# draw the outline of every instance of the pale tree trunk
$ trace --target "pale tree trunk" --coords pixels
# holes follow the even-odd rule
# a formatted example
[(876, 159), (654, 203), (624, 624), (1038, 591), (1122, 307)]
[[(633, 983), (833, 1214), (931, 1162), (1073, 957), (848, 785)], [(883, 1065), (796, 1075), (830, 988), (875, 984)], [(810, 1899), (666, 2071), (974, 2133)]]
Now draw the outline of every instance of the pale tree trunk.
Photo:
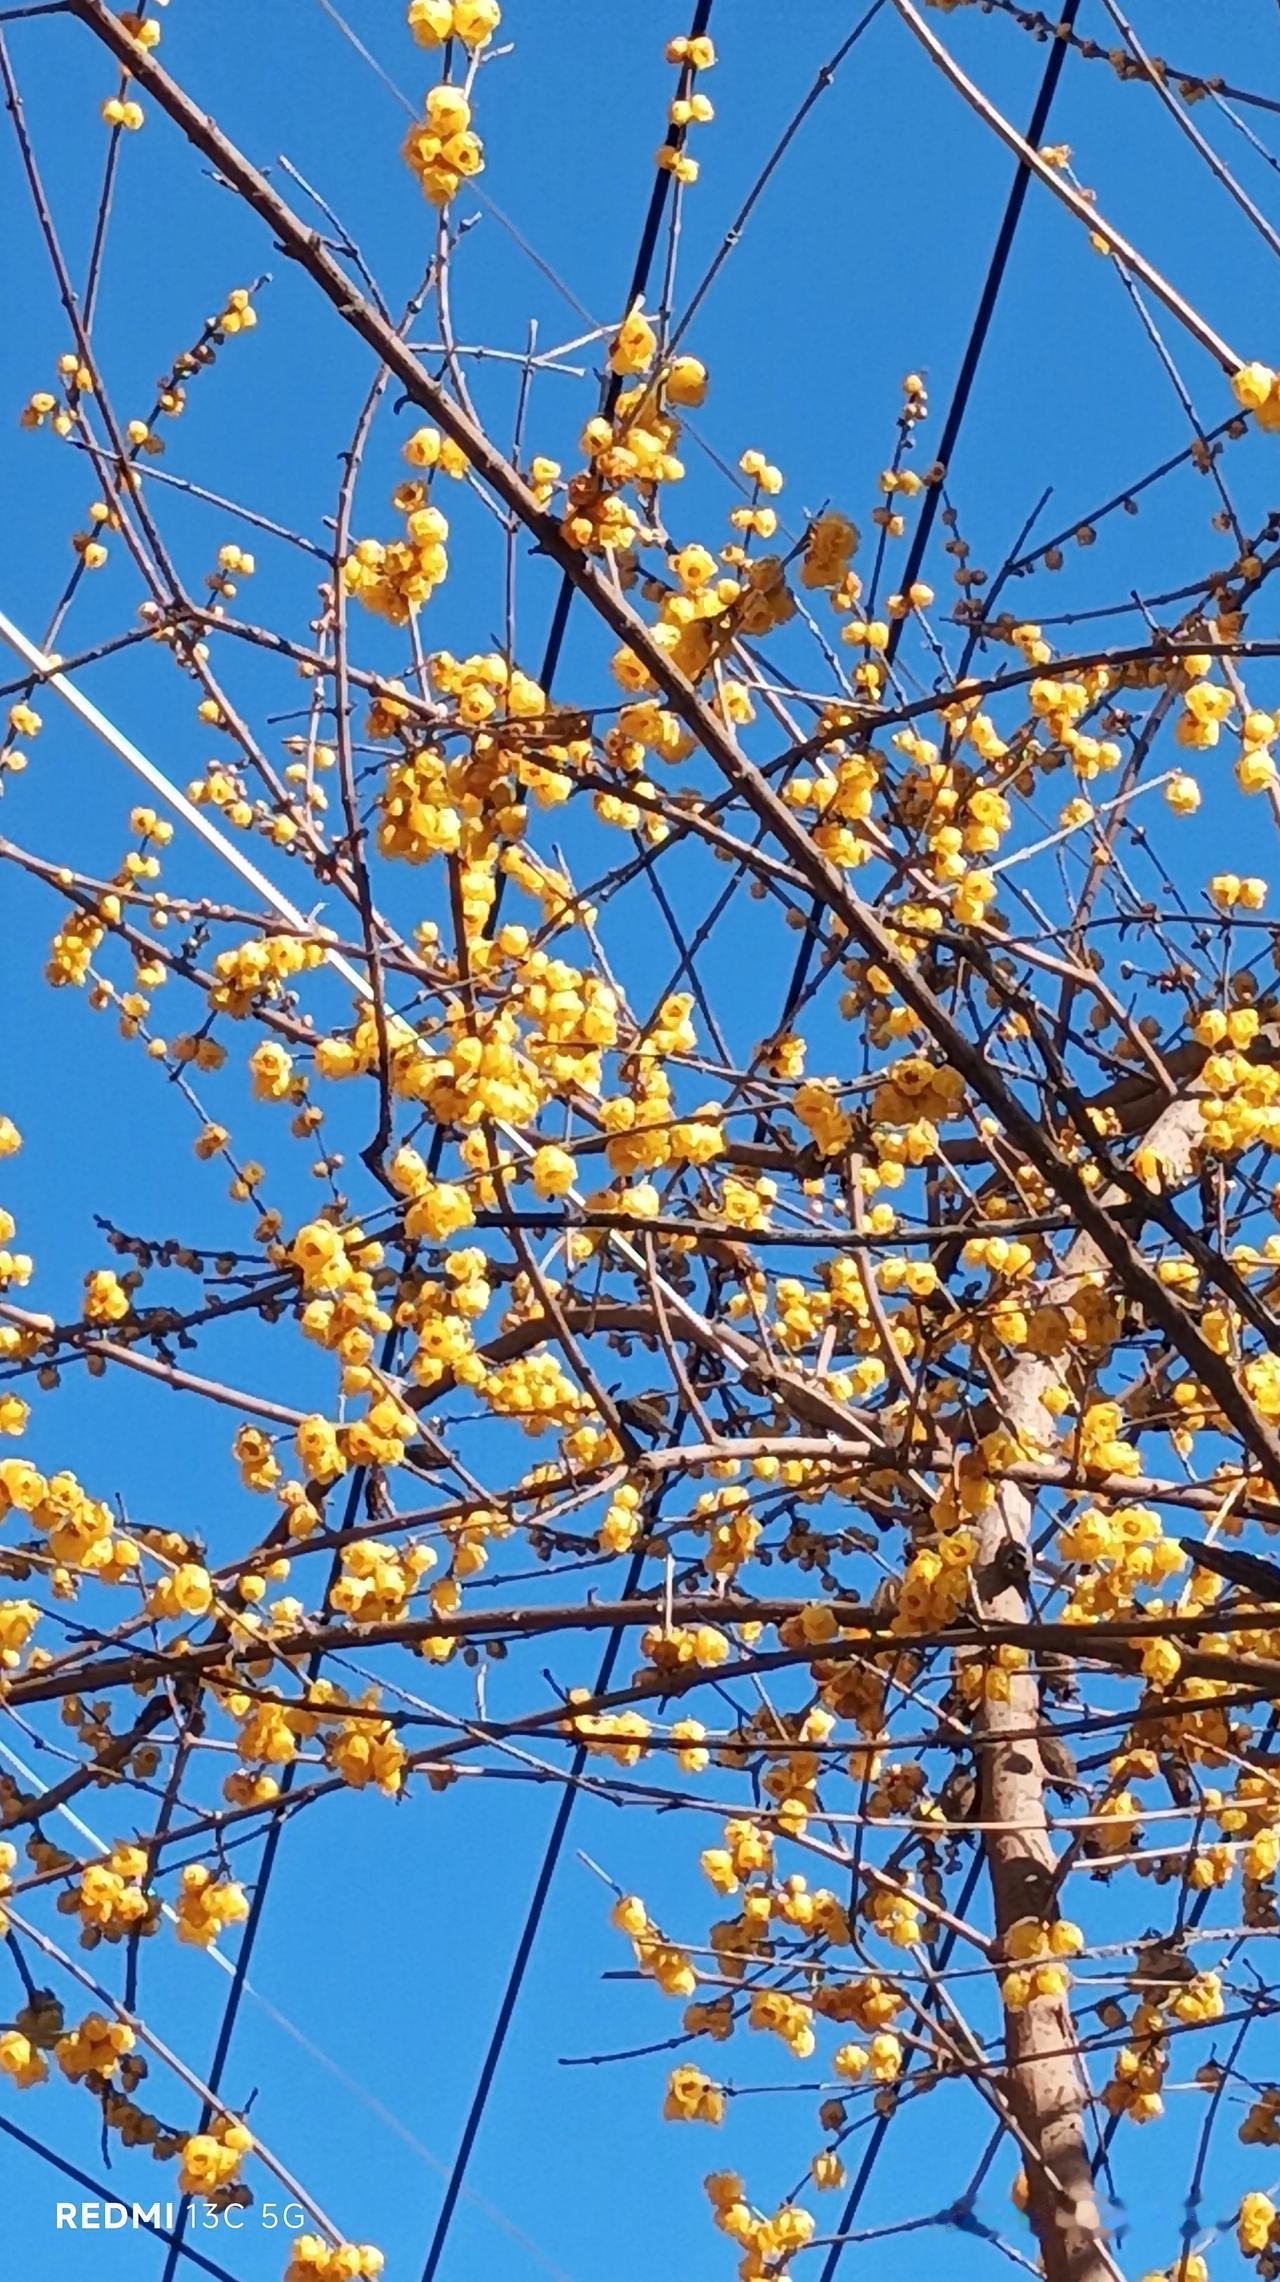
[[(1109, 2251), (1093, 2184), (1086, 2126), (1087, 2085), (1075, 2049), (1069, 2000), (1037, 1999), (1024, 2010), (1005, 2012), (1009, 2100), (1022, 2136), (1031, 2217), (1048, 2282), (1115, 2282), (1119, 2270)], [(1031, 1669), (1011, 1673), (1007, 1700), (980, 1700), (975, 1713), (981, 1818), (999, 1827), (983, 1834), (998, 1935), (1021, 1918), (1044, 1915), (1053, 1891), (1056, 1860), (1046, 1812), (1044, 1763), (1034, 1735), (1042, 1719), (1039, 1681)], [(1023, 1580), (1030, 1551), (1033, 1501), (1021, 1486), (1007, 1481), (979, 1520), (975, 1580), (984, 1613), (999, 1621), (1023, 1622), (1029, 1614)], [(1040, 1398), (1059, 1378), (1053, 1365), (1028, 1354), (992, 1389), (1003, 1429), (1027, 1443), (1029, 1454), (1050, 1439), (1050, 1420)], [(1166, 1182), (1185, 1176), (1202, 1127), (1197, 1101), (1181, 1098), (1161, 1113), (1144, 1138), (1163, 1163)], [(1069, 1248), (1061, 1270), (1037, 1295), (1042, 1306), (1067, 1302), (1083, 1277), (1105, 1266), (1091, 1238), (1079, 1234)]]

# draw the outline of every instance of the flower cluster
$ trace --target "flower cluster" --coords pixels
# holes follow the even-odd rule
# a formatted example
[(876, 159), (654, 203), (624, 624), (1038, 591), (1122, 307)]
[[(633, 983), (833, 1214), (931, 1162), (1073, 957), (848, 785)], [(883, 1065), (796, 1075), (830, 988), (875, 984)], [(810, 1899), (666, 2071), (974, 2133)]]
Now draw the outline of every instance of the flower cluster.
[(175, 1910), (178, 1937), (181, 1942), (208, 1949), (227, 1927), (242, 1922), (248, 1914), (248, 1904), (242, 1888), (235, 1882), (217, 1880), (206, 1865), (189, 1863), (182, 1871)]
[(133, 2051), (135, 2043), (134, 2031), (123, 2021), (90, 2011), (75, 2029), (58, 2038), (53, 2048), (57, 2065), (70, 2082), (79, 2083), (88, 2078), (98, 2082), (110, 2081), (124, 2057)]
[[(366, 1717), (345, 1719), (339, 1728), (326, 1739), (325, 1759), (351, 1788), (362, 1790), (371, 1785), (389, 1797), (397, 1797), (403, 1784), (406, 1755), (388, 1720)], [(366, 1698), (366, 1704), (377, 1700), (372, 1695)]]
[(637, 1965), (641, 1972), (653, 1978), (664, 1994), (687, 1998), (693, 1995), (697, 1985), (697, 1976), (692, 1961), (685, 1951), (665, 1940), (650, 1920), (643, 1903), (636, 1895), (620, 1897), (610, 1914), (611, 1925), (631, 1938)]
[(209, 2128), (188, 2137), (181, 2146), (178, 2184), (180, 2193), (207, 2199), (236, 2182), (243, 2157), (252, 2151), (254, 2143), (251, 2134), (243, 2123), (224, 2115), (214, 2119)]
[(113, 1943), (138, 1933), (154, 1933), (160, 1910), (159, 1898), (145, 1889), (150, 1870), (147, 1854), (140, 1848), (124, 1841), (114, 1846), (103, 1861), (86, 1864), (75, 1887), (59, 1895), (57, 1905), (61, 1913), (80, 1918), (82, 1947), (91, 1948), (103, 1940)]
[(688, 89), (671, 100), (668, 115), (670, 125), (676, 132), (665, 140), (656, 153), (657, 167), (672, 174), (677, 182), (687, 185), (697, 179), (699, 167), (684, 147), (684, 135), (689, 126), (709, 123), (715, 114), (709, 99), (691, 85), (696, 74), (712, 68), (716, 60), (714, 44), (708, 35), (679, 35), (668, 42), (665, 49), (666, 61), (683, 67), (682, 86)]
[(483, 146), (471, 126), (472, 110), (467, 96), (456, 86), (444, 84), (429, 90), (424, 100), (424, 119), (411, 125), (403, 143), (403, 155), (428, 201), (442, 209), (455, 196), (463, 180), (473, 177), (483, 169)]
[(735, 2173), (716, 2173), (704, 2181), (716, 2227), (740, 2248), (743, 2254), (738, 2270), (743, 2282), (765, 2282), (768, 2277), (785, 2277), (791, 2258), (807, 2246), (815, 2232), (813, 2217), (793, 2203), (783, 2203), (768, 2218), (753, 2209), (746, 2200), (743, 2182)]
[(383, 2271), (384, 2255), (374, 2245), (345, 2242), (330, 2244), (317, 2235), (305, 2233), (297, 2235), (290, 2246), (290, 2254), (284, 2282), (372, 2282)]
[(0, 1521), (10, 1514), (37, 1532), (61, 1577), (86, 1576), (106, 1585), (119, 1583), (136, 1574), (140, 1556), (137, 1541), (119, 1526), (107, 1502), (91, 1496), (68, 1469), (46, 1476), (26, 1459), (14, 1458), (0, 1460)]
[(416, 44), (434, 50), (456, 36), (468, 50), (478, 51), (491, 40), (501, 21), (500, 0), (409, 0), (407, 24)]
[(670, 2072), (662, 2113), (667, 2120), (704, 2123), (716, 2125), (724, 2120), (725, 2096), (722, 2088), (692, 2064), (682, 2064)]

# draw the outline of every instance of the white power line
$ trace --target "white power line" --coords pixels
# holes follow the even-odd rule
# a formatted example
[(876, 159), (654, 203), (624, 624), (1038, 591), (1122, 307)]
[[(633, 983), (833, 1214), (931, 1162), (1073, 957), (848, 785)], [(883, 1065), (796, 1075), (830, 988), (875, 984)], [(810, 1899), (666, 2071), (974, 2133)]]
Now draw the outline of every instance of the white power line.
[[(63, 672), (55, 660), (42, 651), (0, 610), (0, 636), (21, 657), (34, 676), (61, 699), (78, 719), (111, 749), (166, 807), (188, 824), (206, 844), (238, 873), (280, 917), (304, 935), (314, 932), (310, 922), (209, 817), (178, 788)], [(371, 985), (336, 948), (327, 947), (325, 958), (362, 998), (372, 998)]]

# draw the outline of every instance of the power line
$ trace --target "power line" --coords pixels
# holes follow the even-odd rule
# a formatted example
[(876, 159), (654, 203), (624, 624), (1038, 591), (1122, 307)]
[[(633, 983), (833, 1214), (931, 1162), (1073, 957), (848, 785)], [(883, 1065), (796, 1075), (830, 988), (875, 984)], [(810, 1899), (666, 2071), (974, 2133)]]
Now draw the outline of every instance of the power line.
[[(937, 458), (945, 473), (954, 455), (1026, 199), (1031, 170), (1024, 158), (1018, 162), (941, 436)], [(1057, 36), (1054, 40), (1024, 139), (1034, 149), (1041, 142), (1068, 50), (1069, 39), (1081, 0), (1066, 0)], [(915, 525), (899, 590), (905, 595), (919, 577), (942, 498), (943, 480), (926, 486), (920, 514)], [(781, 1021), (784, 1028), (794, 1012), (805, 986), (816, 942), (821, 905), (815, 901), (798, 952)], [(907, 620), (897, 618), (891, 625), (886, 655), (889, 665), (893, 663)]]
[[(577, 1797), (576, 1780), (585, 1764), (586, 1752), (580, 1746), (571, 1763), (571, 1779), (562, 1794), (477, 2081), (424, 2264), (422, 2282), (434, 2282), (446, 2245), (465, 2177), (513, 2019)], [(628, 311), (647, 291), (663, 217), (675, 184), (673, 174), (657, 168), (626, 301)], [(558, 665), (575, 591), (566, 573), (561, 580), (540, 673), (540, 685), (549, 695)], [(596, 1682), (596, 1694), (607, 1690), (623, 1635), (617, 1630), (609, 1638)], [(689, 37), (702, 37), (710, 20), (714, 0), (697, 0)], [(644, 1557), (636, 1555), (630, 1564), (624, 1590), (628, 1595), (638, 1588)], [(612, 379), (605, 396), (605, 414), (611, 413), (621, 383)], [(668, 139), (676, 149), (682, 146), (686, 130), (673, 127)]]
[[(663, 218), (674, 189), (674, 175), (666, 168), (657, 168), (635, 261), (624, 314), (631, 310), (647, 290)], [(540, 685), (549, 695), (560, 655), (576, 588), (566, 572), (559, 587), (541, 670)], [(711, 16), (713, 0), (697, 0), (689, 36), (692, 40), (704, 35)], [(610, 381), (604, 398), (603, 415), (610, 418), (622, 383), (616, 375)], [(682, 149), (687, 130), (682, 126), (672, 127), (666, 140), (675, 151)]]
[[(422, 2282), (435, 2282), (471, 2156), (510, 2029), (578, 1794), (576, 1784), (586, 1762), (586, 1748), (580, 1746), (573, 1756), (569, 1781), (564, 1787), (464, 2126), (422, 2272)], [(611, 1632), (594, 1686), (595, 1696), (607, 1692), (623, 1636), (622, 1627)], [(637, 1590), (644, 1558), (637, 1554), (629, 1566), (624, 1592), (630, 1594)]]
[[(957, 443), (1022, 214), (1032, 173), (1025, 161), (1019, 161), (936, 455), (946, 475)], [(1067, 0), (1024, 139), (1035, 149), (1041, 142), (1068, 51), (1068, 40), (1081, 0)], [(914, 529), (899, 590), (906, 595), (920, 573), (943, 493), (942, 480), (926, 487), (921, 511)], [(891, 626), (887, 653), (891, 662), (907, 621), (898, 618)]]
[[(210, 2092), (218, 2093), (229, 2056), (249, 1970), (287, 1818), (286, 1804), (299, 1764), (295, 1759), (283, 1768), (278, 1806), (261, 1853), (251, 1905), (237, 1952), (207, 2082)], [(340, 1535), (347, 1536), (355, 1524), (367, 1469), (359, 1468), (352, 1477), (340, 1526)], [(187, 2221), (187, 2206), (182, 2207), (163, 2270), (162, 2282), (173, 2282)], [(400, 1335), (397, 1328), (387, 1335), (379, 1362), (383, 1373), (393, 1368)], [(334, 1554), (324, 1598), (326, 1607), (341, 1573), (342, 1557), (340, 1547)], [(322, 1651), (315, 1651), (307, 1663), (307, 1681), (315, 1680), (323, 1660)], [(200, 2128), (208, 2126), (207, 2110)], [(443, 1146), (443, 1129), (436, 1139)], [(433, 1153), (438, 1164), (439, 1147)]]
[[(0, 2130), (51, 2165), (102, 2203), (121, 2200), (109, 2188), (28, 2133), (10, 2119), (0, 2115)], [(219, 2282), (239, 2282), (237, 2278), (224, 2266), (184, 2243), (166, 2228), (144, 2217), (137, 2217), (132, 2222), (135, 2228), (174, 2244), (183, 2257)]]
[[(839, 2220), (836, 2233), (839, 2238), (848, 2235), (870, 2181), (895, 2111), (891, 2107), (877, 2117), (870, 2139)], [(960, 1919), (966, 1914), (981, 1871), (983, 1856), (979, 1843), (954, 1913)], [(837, 2239), (829, 2249), (817, 2282), (832, 2282), (847, 2242)], [(934, 1980), (944, 1971), (958, 1937), (954, 1927), (948, 1927), (943, 1936), (934, 1965)]]
[[(938, 456), (945, 470), (956, 447), (1025, 201), (1031, 170), (1020, 161), (1009, 195), (941, 438)], [(1042, 139), (1068, 49), (1067, 37), (1078, 12), (1080, 0), (1067, 0), (1062, 19), (1063, 32), (1054, 40), (1027, 130), (1027, 142), (1034, 146)], [(836, 2233), (847, 2236), (867, 2188), (891, 2121), (891, 2113), (878, 2118), (841, 2216)], [(942, 491), (941, 482), (927, 489), (921, 514), (915, 529), (901, 585), (904, 594), (919, 574), (932, 531)], [(817, 2282), (833, 2282), (846, 2244), (837, 2240), (827, 2254)], [(793, 977), (792, 992), (803, 988), (814, 937), (808, 930)], [(979, 1844), (957, 1912), (964, 1915), (980, 1872), (983, 1855)], [(890, 659), (896, 649), (905, 621), (897, 620), (890, 633)], [(956, 1937), (948, 1931), (937, 1965), (940, 1972)]]

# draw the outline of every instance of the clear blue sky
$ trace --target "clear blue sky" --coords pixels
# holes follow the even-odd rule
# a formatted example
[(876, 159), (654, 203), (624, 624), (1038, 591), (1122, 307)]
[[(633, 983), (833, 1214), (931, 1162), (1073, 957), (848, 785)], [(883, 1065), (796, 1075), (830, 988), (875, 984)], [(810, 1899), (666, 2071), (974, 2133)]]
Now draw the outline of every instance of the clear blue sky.
[[(445, 1798), (343, 1800), (289, 1827), (251, 1977), (255, 1988), (368, 2095), (346, 2089), (251, 2000), (245, 2005), (226, 2087), (268, 2138), (352, 2236), (381, 2243), (391, 2276), (416, 2278), (452, 2150), (557, 1796), (517, 1784), (459, 1785)], [(783, 464), (791, 528), (829, 497), (866, 528), (906, 369), (925, 371), (939, 427), (1011, 180), (1011, 161), (967, 114), (886, 10), (815, 110), (690, 334), (713, 379), (698, 431), (726, 459), (757, 443)], [(732, 2162), (760, 2200), (790, 2187), (812, 2148), (812, 2100), (742, 2102), (724, 2132), (675, 2131), (658, 2120), (667, 2060), (565, 2070), (561, 2056), (649, 2041), (675, 2030), (676, 2009), (608, 1973), (628, 1961), (579, 1846), (673, 1926), (699, 1922), (692, 1828), (586, 1806), (576, 1823), (469, 2181), (537, 2250), (510, 2239), (476, 2200), (459, 2210), (445, 2280), (611, 2282), (731, 2273), (733, 2254), (710, 2233), (700, 2176)], [(164, 463), (318, 536), (367, 376), (363, 353), (156, 116), (124, 151), (95, 340), (118, 410), (144, 410), (156, 376), (232, 287), (270, 269), (257, 332), (195, 386)], [(1041, 533), (1083, 514), (1188, 440), (1184, 415), (1110, 268), (1034, 186), (952, 475), (972, 560), (994, 568), (1040, 492), (1052, 488)], [(40, 976), (53, 903), (7, 865), (0, 873), (6, 963), (0, 1103), (30, 1137), (1, 1192), (38, 1264), (37, 1304), (68, 1314), (101, 1250), (93, 1209), (129, 1229), (214, 1244), (245, 1232), (214, 1178), (191, 1196), (189, 1126), (179, 1107), (75, 995), (50, 994)], [(681, 12), (568, 0), (509, 0), (505, 23), (516, 53), (483, 74), (484, 191), (597, 323), (619, 316), (671, 83), (660, 53)], [(177, 0), (165, 16), (163, 58), (256, 162), (288, 160), (335, 203), (397, 307), (425, 264), (428, 213), (397, 157), (400, 108), (311, 0)], [(1071, 58), (1051, 124), (1107, 213), (1246, 356), (1278, 357), (1274, 266), (1150, 96)], [(228, 1453), (231, 1420), (115, 1377), (93, 1385), (74, 1375), (37, 1413), (31, 1452), (146, 1520), (201, 1530), (222, 1559), (257, 1526)], [(39, 638), (92, 486), (75, 456), (11, 423), (67, 342), (12, 146), (0, 136), (9, 320), (0, 336), (8, 526), (0, 604)], [(721, 0), (714, 12), (716, 127), (698, 139), (702, 178), (685, 202), (680, 276), (697, 281), (767, 152), (854, 14), (829, 1)], [(113, 84), (103, 54), (71, 24), (31, 22), (7, 35), (72, 274), (83, 274), (105, 140), (96, 105)], [(0, 806), (0, 832), (90, 871), (118, 861), (132, 791), (111, 760), (48, 702), (32, 768)], [(1185, 479), (1106, 527), (1090, 558), (1034, 589), (1034, 614), (1177, 584), (1205, 566), (1208, 488)], [(531, 317), (545, 346), (586, 329), (487, 209), (462, 198), (481, 217), (456, 265), (457, 336), (520, 350)], [(133, 2236), (80, 2244), (51, 2232), (56, 2175), (0, 2139), (7, 2247), (24, 2272), (108, 2282), (159, 2274), (163, 2252)], [(1280, 24), (1273, 10), (1134, 0), (1138, 32), (1177, 61), (1263, 88), (1280, 85)], [(186, 687), (132, 658), (93, 673), (91, 692), (182, 783), (206, 757)], [(199, 2071), (212, 2046), (225, 1978), (164, 1936), (149, 1947), (143, 1991), (156, 2024)], [(1015, 122), (1027, 118), (1046, 53), (999, 18), (929, 16)], [(432, 646), (487, 648), (499, 626), (498, 550), (478, 524), (430, 618)], [(928, 2204), (936, 2128), (928, 2104), (897, 2126), (863, 2223)], [(56, 2085), (4, 2108), (100, 2174), (90, 2102)], [(391, 0), (351, 0), (350, 19), (395, 80), (416, 97), (433, 76)], [(259, 539), (255, 607), (300, 629), (312, 591), (307, 561)], [(568, 461), (590, 386), (548, 376), (536, 386), (529, 442)], [(127, 622), (137, 599), (119, 562), (77, 600), (64, 652)], [(193, 583), (233, 528), (217, 513), (169, 500), (167, 529)], [(923, 2233), (887, 2250), (901, 2281), (977, 2269), (972, 2245)], [(235, 2243), (202, 2237), (243, 2282), (280, 2272), (283, 2237), (249, 2229)], [(1229, 409), (1222, 377), (1168, 325), (1164, 331), (1206, 425)], [(1133, 2218), (1132, 2271), (1173, 2256), (1175, 2221), (1154, 2190)], [(381, 528), (399, 437), (388, 418), (372, 449), (357, 525)], [(758, 986), (737, 955), (707, 969), (748, 1041), (759, 1034)], [(691, 450), (686, 535), (714, 537), (725, 502), (719, 476)], [(1212, 130), (1263, 207), (1280, 212), (1276, 173), (1217, 121)], [(521, 610), (522, 663), (536, 671), (554, 586), (531, 576)], [(246, 651), (231, 679), (246, 708), (296, 702)], [(1252, 441), (1231, 462), (1249, 504), (1274, 499), (1274, 460)], [(510, 377), (488, 368), (475, 388), (500, 437), (511, 423)], [(1188, 842), (1188, 878), (1202, 880), (1222, 831), (1209, 807)], [(576, 630), (559, 685), (576, 693), (596, 670), (597, 644)], [(770, 2081), (780, 2048), (738, 2043), (734, 2077)], [(281, 1399), (323, 1402), (327, 1373), (305, 1357)], [(118, 2191), (150, 2198), (171, 2174), (120, 2163)], [(187, 849), (169, 875), (194, 892), (215, 876)], [(251, 1370), (254, 1348), (225, 1335), (210, 1360)], [(637, 973), (665, 967), (666, 948), (634, 944)], [(111, 1803), (94, 1799), (86, 1819), (116, 1837)], [(1108, 38), (1101, 6), (1085, 5), (1081, 27)], [(375, 636), (365, 655), (393, 665), (395, 644)], [(270, 1135), (238, 1114), (237, 1138)]]

